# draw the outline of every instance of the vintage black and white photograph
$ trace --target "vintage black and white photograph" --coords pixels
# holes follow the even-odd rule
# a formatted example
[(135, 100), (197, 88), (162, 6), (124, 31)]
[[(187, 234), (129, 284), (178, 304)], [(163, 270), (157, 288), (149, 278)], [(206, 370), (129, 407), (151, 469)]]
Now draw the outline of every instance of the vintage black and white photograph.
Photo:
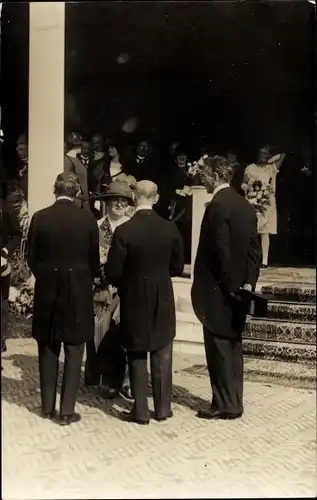
[(1, 202), (1, 293), (2, 499), (25, 500), (132, 498), (314, 498), (317, 492), (316, 429), (316, 313), (315, 46), (315, 2), (303, 0), (6, 2), (0, 4), (1, 20), (0, 182)]

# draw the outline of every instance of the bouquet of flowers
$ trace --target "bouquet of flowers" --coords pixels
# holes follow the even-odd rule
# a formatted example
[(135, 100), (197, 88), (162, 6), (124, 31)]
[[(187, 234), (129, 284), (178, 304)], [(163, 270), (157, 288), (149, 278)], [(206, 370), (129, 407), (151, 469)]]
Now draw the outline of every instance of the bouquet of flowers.
[(192, 196), (192, 191), (191, 186), (199, 186), (203, 184), (202, 179), (202, 174), (205, 163), (205, 161), (208, 157), (208, 155), (205, 155), (196, 161), (187, 163), (187, 173), (188, 185), (185, 185), (183, 189), (177, 189), (176, 194), (184, 197), (188, 196)]
[(16, 287), (10, 287), (9, 302), (10, 313), (11, 312), (16, 315), (24, 316), (28, 319), (32, 317), (33, 311), (33, 302), (34, 290), (32, 286), (31, 287), (29, 282), (25, 282), (18, 290)]
[(270, 184), (266, 184), (259, 180), (253, 180), (247, 184), (243, 184), (242, 187), (246, 194), (246, 198), (253, 206), (256, 212), (258, 217), (263, 216), (271, 204), (271, 197), (273, 190)]
[(192, 185), (198, 185), (198, 186), (203, 184), (202, 179), (202, 175), (205, 164), (205, 160), (209, 157), (206, 154), (203, 156), (198, 160), (187, 164), (188, 166), (188, 174), (192, 179)]
[(29, 228), (30, 220), (28, 213), (28, 208), (27, 204), (25, 200), (23, 200), (19, 208), (18, 217), (22, 234), (21, 242), (20, 247), (15, 250), (12, 257), (12, 280), (13, 284), (23, 283), (28, 280), (30, 276), (30, 272), (25, 258), (27, 237)]

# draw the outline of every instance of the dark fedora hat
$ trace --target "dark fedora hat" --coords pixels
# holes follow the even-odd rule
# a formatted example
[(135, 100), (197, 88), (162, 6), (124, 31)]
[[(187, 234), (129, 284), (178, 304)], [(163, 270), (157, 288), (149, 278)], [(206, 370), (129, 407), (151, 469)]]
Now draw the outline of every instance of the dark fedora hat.
[(128, 200), (130, 204), (134, 203), (133, 193), (128, 183), (124, 181), (121, 181), (117, 180), (119, 181), (114, 181), (108, 185), (108, 186), (104, 195), (103, 194), (103, 198), (124, 198)]

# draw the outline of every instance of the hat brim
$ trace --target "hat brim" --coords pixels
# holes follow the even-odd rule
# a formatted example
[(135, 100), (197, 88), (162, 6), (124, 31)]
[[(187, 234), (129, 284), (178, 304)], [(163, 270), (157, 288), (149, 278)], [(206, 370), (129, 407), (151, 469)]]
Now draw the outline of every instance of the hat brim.
[(124, 198), (125, 199), (131, 204), (133, 205), (134, 203), (134, 201), (132, 197), (123, 194), (117, 193), (106, 193), (102, 195), (102, 199)]

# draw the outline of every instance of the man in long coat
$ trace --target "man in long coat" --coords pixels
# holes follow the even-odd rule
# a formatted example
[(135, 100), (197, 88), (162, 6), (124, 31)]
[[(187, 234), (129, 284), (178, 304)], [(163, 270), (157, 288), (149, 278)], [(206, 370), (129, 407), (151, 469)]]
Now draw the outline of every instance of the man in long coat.
[(123, 345), (127, 349), (131, 387), (135, 402), (131, 412), (123, 412), (120, 417), (125, 420), (143, 424), (149, 423), (150, 417), (147, 401), (148, 378), (147, 373), (147, 353), (150, 352), (152, 387), (156, 420), (161, 421), (171, 417), (172, 367), (172, 346), (176, 328), (174, 297), (171, 276), (182, 275), (184, 264), (183, 247), (181, 237), (175, 225), (156, 214), (152, 207), (158, 201), (157, 187), (152, 181), (140, 181), (135, 189), (136, 213), (130, 220), (116, 229), (108, 257), (106, 272), (109, 279), (118, 289), (120, 298), (120, 316)]
[(64, 346), (65, 358), (60, 407), (60, 424), (67, 425), (80, 419), (80, 415), (74, 413), (75, 404), (80, 380), (81, 367), (85, 342), (93, 340), (94, 334), (93, 280), (99, 269), (99, 235), (97, 223), (91, 212), (79, 209), (73, 202), (80, 187), (78, 179), (72, 174), (61, 174), (57, 177), (54, 187), (56, 202), (51, 206), (35, 213), (31, 221), (28, 237), (28, 264), (35, 278), (35, 289), (32, 334), (38, 343), (40, 379), (43, 418), (54, 418), (55, 414), (56, 391), (58, 374), (58, 363), (62, 342)]
[(203, 325), (205, 349), (213, 395), (210, 409), (202, 410), (198, 413), (198, 417), (214, 419), (218, 418), (227, 419), (239, 418), (243, 412), (243, 368), (242, 337), (248, 309), (247, 304), (236, 299), (238, 288), (244, 288), (250, 291), (254, 290), (259, 274), (261, 259), (261, 250), (257, 233), (257, 218), (253, 207), (229, 185), (232, 173), (232, 169), (225, 158), (217, 156), (208, 159), (204, 174), (204, 180), (208, 192), (213, 194), (212, 200), (207, 206), (203, 219), (194, 270), (194, 280), (192, 288), (192, 303), (196, 315)]

